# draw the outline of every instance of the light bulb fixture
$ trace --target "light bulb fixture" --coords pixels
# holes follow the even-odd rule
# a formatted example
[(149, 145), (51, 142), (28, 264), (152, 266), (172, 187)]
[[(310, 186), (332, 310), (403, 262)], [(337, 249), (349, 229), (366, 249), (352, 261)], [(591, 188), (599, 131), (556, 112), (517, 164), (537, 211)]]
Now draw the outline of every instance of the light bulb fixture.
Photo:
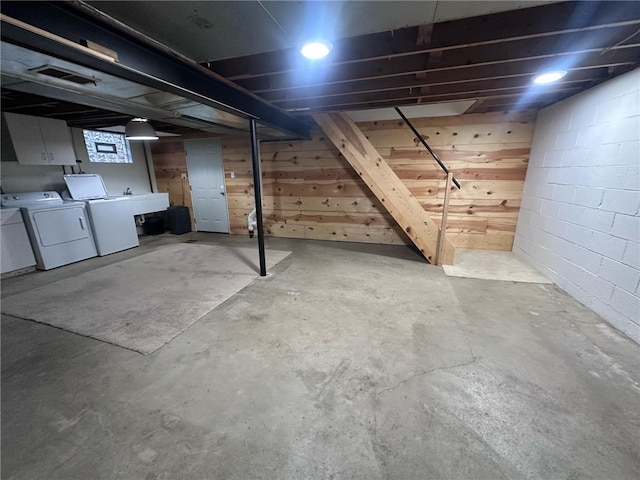
[(314, 60), (320, 59), (326, 57), (330, 52), (332, 48), (332, 44), (330, 42), (323, 40), (313, 40), (305, 43), (302, 47), (300, 51), (303, 56), (309, 59)]
[(566, 69), (554, 71), (546, 72), (536, 76), (533, 81), (535, 84), (542, 85), (552, 83), (557, 81), (564, 77), (567, 73)]
[(153, 127), (148, 123), (147, 119), (143, 118), (135, 118), (128, 122), (125, 128), (125, 136), (127, 140), (156, 140), (159, 138), (156, 133)]

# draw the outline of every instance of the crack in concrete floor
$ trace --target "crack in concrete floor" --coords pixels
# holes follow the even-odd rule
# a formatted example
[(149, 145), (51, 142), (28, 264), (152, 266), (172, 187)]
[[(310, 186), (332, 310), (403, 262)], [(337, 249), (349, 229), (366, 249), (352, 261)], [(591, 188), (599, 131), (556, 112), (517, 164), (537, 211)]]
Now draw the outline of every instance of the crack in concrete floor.
[[(444, 277), (437, 268), (379, 253), (398, 251), (392, 248), (356, 246), (377, 253), (370, 255), (333, 244), (272, 240), (271, 248), (295, 251), (266, 281), (257, 281), (149, 358), (41, 325), (4, 318), (2, 334), (2, 433), (13, 440), (2, 444), (3, 474), (12, 480), (84, 478), (224, 479), (279, 478), (284, 480), (340, 478), (466, 478), (598, 478), (635, 479), (640, 462), (637, 439), (637, 346), (613, 331), (603, 331), (599, 318), (555, 288)], [(52, 421), (70, 419), (87, 408), (95, 411), (60, 433), (47, 427)], [(65, 270), (45, 272), (41, 282), (74, 274), (86, 267), (76, 264)], [(530, 310), (539, 313), (537, 326), (532, 326)], [(23, 277), (12, 286), (14, 291), (29, 280)], [(110, 259), (102, 258), (93, 263), (101, 266)], [(209, 238), (194, 232), (193, 238)]]

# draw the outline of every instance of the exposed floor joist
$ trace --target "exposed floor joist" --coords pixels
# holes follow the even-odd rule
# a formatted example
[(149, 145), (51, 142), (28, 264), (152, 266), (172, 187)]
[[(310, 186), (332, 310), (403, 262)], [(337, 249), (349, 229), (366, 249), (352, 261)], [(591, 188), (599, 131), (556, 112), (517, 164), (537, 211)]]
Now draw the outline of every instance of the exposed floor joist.
[[(309, 129), (307, 124), (196, 64), (157, 47), (141, 41), (121, 26), (116, 26), (75, 7), (71, 2), (3, 2), (1, 6), (2, 12), (2, 40), (9, 44), (18, 46), (139, 84), (176, 95), (242, 118), (257, 118), (264, 124), (297, 138), (307, 138)], [(84, 46), (89, 41), (117, 54), (117, 60)]]
[[(628, 2), (560, 2), (525, 9), (413, 27), (338, 40), (331, 55), (317, 65), (301, 60), (297, 51), (290, 49), (206, 63), (208, 68), (278, 106), (295, 114), (408, 105), (476, 98), (475, 112), (501, 111), (544, 107), (638, 66), (640, 57), (640, 12)], [(533, 90), (532, 79), (538, 72), (553, 68), (563, 68), (569, 71), (562, 83)]]
[[(435, 263), (438, 245), (439, 228), (436, 222), (429, 217), (422, 206), (357, 126), (345, 113), (315, 114), (315, 119), (327, 136), (351, 165), (386, 209), (429, 262)], [(441, 264), (453, 264), (454, 256), (454, 246), (445, 238)]]
[[(497, 73), (495, 65), (476, 65), (454, 70), (443, 70), (433, 69), (427, 72), (414, 72), (397, 76), (369, 79), (365, 82), (361, 80), (356, 80), (326, 84), (320, 89), (313, 85), (290, 88), (255, 90), (269, 101), (276, 101), (313, 98), (327, 96), (351, 94), (355, 92), (362, 93), (381, 92), (398, 89), (419, 88), (427, 86), (452, 85), (463, 83), (473, 84), (474, 82), (516, 78), (524, 76), (530, 77), (532, 72), (545, 67), (547, 61), (544, 57), (527, 61), (511, 62), (503, 66)], [(587, 72), (592, 74), (599, 74), (604, 78), (609, 67), (621, 67), (636, 60), (640, 52), (630, 48), (612, 50), (604, 54), (597, 59), (581, 59), (579, 54), (567, 56), (565, 60), (573, 65), (573, 69), (576, 73), (592, 69), (600, 69), (600, 72)]]
[[(321, 112), (344, 111), (456, 101), (462, 99), (476, 101), (466, 113), (476, 113), (543, 108), (634, 68), (640, 65), (640, 11), (627, 1), (594, 1), (563, 1), (468, 18), (414, 26), (364, 35), (333, 39), (334, 49), (327, 59), (315, 63), (302, 59), (297, 50), (292, 48), (202, 63), (199, 68), (230, 86), (234, 83), (254, 94), (253, 99), (275, 106), (277, 112), (290, 111), (289, 120), (295, 123), (298, 117)], [(540, 88), (532, 86), (534, 76), (544, 70), (559, 67), (569, 70), (567, 76), (557, 84)], [(43, 8), (51, 8), (48, 3), (4, 2), (3, 10), (20, 7), (35, 11), (42, 17)], [(124, 1), (118, 3), (126, 21), (126, 12), (136, 11), (136, 2)], [(151, 43), (167, 54), (176, 45)], [(144, 41), (146, 37), (129, 28), (136, 41)], [(305, 117), (298, 124), (304, 131), (311, 121)], [(224, 10), (223, 3), (230, 7), (233, 2), (215, 2)], [(165, 26), (166, 19), (158, 18), (153, 21)], [(60, 28), (66, 22), (56, 22), (56, 29)], [(109, 9), (117, 20), (118, 11)], [(47, 107), (42, 106), (42, 113), (45, 117)], [(105, 117), (105, 123), (117, 120)], [(163, 12), (159, 5), (154, 11)]]
[[(3, 111), (27, 115), (31, 115), (58, 119), (66, 121), (69, 126), (74, 127), (91, 129), (124, 125), (131, 119), (132, 115), (96, 108), (65, 101), (52, 99), (28, 93), (3, 88), (1, 92)], [(182, 134), (193, 132), (193, 129), (158, 121), (153, 121), (154, 128), (165, 133)]]

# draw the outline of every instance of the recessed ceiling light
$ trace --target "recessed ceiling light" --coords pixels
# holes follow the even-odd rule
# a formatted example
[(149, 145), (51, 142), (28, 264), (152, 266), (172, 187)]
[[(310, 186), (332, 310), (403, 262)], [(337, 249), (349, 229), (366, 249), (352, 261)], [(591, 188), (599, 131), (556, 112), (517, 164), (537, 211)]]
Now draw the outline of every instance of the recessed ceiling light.
[(331, 50), (332, 46), (330, 42), (319, 40), (316, 40), (305, 43), (301, 49), (301, 54), (306, 58), (314, 60), (323, 58), (327, 56)]
[(564, 70), (559, 70), (557, 71), (546, 72), (537, 76), (533, 80), (535, 84), (547, 84), (552, 83), (564, 77), (568, 72)]

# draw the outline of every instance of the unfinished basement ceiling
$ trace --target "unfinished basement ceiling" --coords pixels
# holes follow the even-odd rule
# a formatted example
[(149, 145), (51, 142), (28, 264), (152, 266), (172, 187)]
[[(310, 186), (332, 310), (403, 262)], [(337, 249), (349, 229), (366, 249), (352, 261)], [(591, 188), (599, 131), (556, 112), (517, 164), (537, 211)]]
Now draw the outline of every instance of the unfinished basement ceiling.
[[(65, 120), (71, 127), (98, 128), (123, 125), (133, 117), (147, 117), (156, 128), (171, 133), (184, 133), (198, 130), (219, 134), (249, 131), (249, 117), (257, 118), (261, 137), (278, 139), (290, 137), (292, 132), (281, 129), (277, 122), (268, 126), (261, 115), (275, 113), (275, 118), (285, 118), (280, 110), (232, 86), (222, 86), (224, 81), (208, 73), (196, 64), (173, 59), (171, 55), (141, 44), (124, 40), (102, 23), (81, 17), (71, 4), (3, 2), (1, 56), (3, 112), (20, 113)], [(111, 56), (82, 45), (97, 36), (114, 45), (114, 51), (99, 45), (104, 50), (113, 52)], [(250, 109), (246, 111), (223, 101), (231, 98)], [(185, 75), (190, 78), (193, 87), (195, 75), (198, 80), (193, 88), (183, 85)], [(155, 75), (131, 67), (146, 67), (156, 67)], [(167, 81), (162, 75), (179, 76), (178, 82)], [(197, 93), (203, 90), (214, 97)], [(260, 113), (249, 113), (257, 107)], [(127, 58), (118, 58), (118, 51)]]
[[(375, 108), (472, 99), (477, 101), (468, 112), (504, 111), (542, 108), (638, 66), (640, 55), (640, 11), (633, 2), (563, 2), (519, 10), (356, 37), (336, 42), (334, 50), (325, 62), (313, 67), (300, 61), (296, 51), (288, 50), (214, 62), (206, 65), (212, 70), (280, 107), (295, 113)], [(535, 74), (554, 69), (568, 70), (568, 74), (559, 82), (544, 86), (532, 85)]]
[[(307, 121), (310, 113), (329, 111), (356, 111), (428, 105), (439, 111), (467, 102), (465, 113), (540, 109), (640, 65), (640, 9), (635, 2), (430, 2), (237, 2), (178, 1), (128, 2), (76, 2), (71, 5), (128, 30), (186, 56), (200, 60), (209, 58), (202, 66), (284, 110)], [(99, 102), (89, 104), (66, 94), (54, 97), (37, 89), (11, 86), (4, 77), (3, 82), (3, 110), (15, 112), (23, 101), (31, 114), (66, 119), (89, 128), (113, 125), (132, 112)], [(329, 57), (315, 64), (301, 58), (295, 46), (306, 18), (332, 18), (332, 33), (339, 36)], [(570, 71), (558, 84), (534, 88), (531, 78), (542, 70), (560, 67)], [(158, 127), (176, 133), (185, 126), (162, 119)], [(203, 117), (202, 106), (192, 105), (186, 116)], [(361, 117), (372, 119), (373, 112)]]
[[(168, 133), (183, 133), (201, 130), (216, 133), (227, 133), (234, 130), (247, 130), (249, 121), (188, 99), (81, 66), (15, 45), (2, 42), (0, 46), (0, 69), (2, 73), (2, 111), (66, 120), (69, 127), (96, 128), (124, 125), (133, 117), (145, 117), (152, 121), (153, 127)], [(82, 82), (71, 80), (68, 74), (62, 77), (61, 73), (70, 73)]]
[(319, 36), (334, 40), (399, 29), (404, 27), (511, 10), (551, 2), (538, 0), (530, 1), (351, 1), (167, 1), (151, 2), (129, 1), (91, 1), (85, 2), (198, 63), (297, 47), (311, 36)]
[[(171, 133), (200, 130), (223, 134), (235, 129), (249, 129), (247, 120), (198, 103), (191, 100), (130, 81), (2, 41), (0, 45), (0, 69), (2, 73), (2, 88), (3, 111), (41, 116), (66, 120), (69, 125), (85, 128), (94, 128), (125, 124), (134, 116), (145, 117), (154, 121), (154, 127)], [(70, 73), (81, 82), (71, 80), (68, 75), (62, 77), (61, 73)], [(96, 106), (105, 110), (96, 112)]]
[[(95, 7), (188, 57), (203, 61), (203, 66), (285, 110), (297, 115), (328, 111), (343, 111), (473, 100), (473, 104), (465, 113), (540, 109), (638, 66), (640, 55), (640, 9), (635, 2), (592, 1), (582, 2), (250, 2), (170, 2), (89, 2)], [(297, 48), (304, 33), (316, 34), (322, 28), (335, 46), (327, 58), (314, 62), (301, 58)], [(569, 72), (560, 82), (545, 86), (533, 86), (535, 74), (552, 69), (563, 69)]]

